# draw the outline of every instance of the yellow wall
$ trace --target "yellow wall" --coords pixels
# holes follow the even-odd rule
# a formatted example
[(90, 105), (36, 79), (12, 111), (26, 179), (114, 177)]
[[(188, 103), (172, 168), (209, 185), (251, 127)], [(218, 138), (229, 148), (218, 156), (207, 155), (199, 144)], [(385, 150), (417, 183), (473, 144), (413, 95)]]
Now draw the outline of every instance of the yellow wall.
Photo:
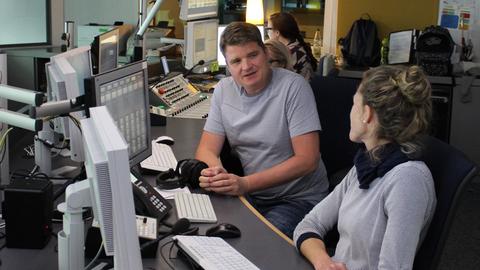
[(338, 0), (338, 12), (337, 39), (345, 36), (348, 32), (353, 22), (357, 19), (364, 13), (368, 13), (376, 23), (379, 33), (380, 40), (391, 32), (414, 28), (422, 30), (427, 26), (437, 23), (438, 7), (439, 0)]
[[(182, 20), (179, 19), (180, 7), (178, 0), (165, 0), (160, 6), (160, 8), (155, 17), (155, 23), (158, 23), (158, 21), (169, 21), (169, 26), (175, 26), (175, 38), (184, 38), (184, 28)], [(153, 1), (149, 6), (153, 6)]]

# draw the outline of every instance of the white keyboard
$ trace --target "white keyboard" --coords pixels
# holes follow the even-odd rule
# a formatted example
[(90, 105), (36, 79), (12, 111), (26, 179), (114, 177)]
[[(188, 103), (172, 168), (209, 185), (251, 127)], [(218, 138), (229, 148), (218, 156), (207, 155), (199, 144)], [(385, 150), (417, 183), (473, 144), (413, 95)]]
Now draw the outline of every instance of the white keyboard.
[(207, 223), (213, 223), (218, 222), (211, 202), (209, 196), (204, 194), (186, 193), (175, 193), (174, 197), (177, 215), (178, 219), (183, 218), (187, 218), (190, 222)]
[(158, 171), (168, 171), (170, 168), (175, 169), (177, 165), (177, 161), (170, 146), (162, 143), (157, 143), (154, 141), (152, 141), (152, 155), (143, 161), (141, 163), (141, 167), (147, 169)]
[(173, 237), (179, 247), (199, 265), (206, 270), (258, 270), (260, 269), (251, 262), (235, 249), (222, 239), (217, 237), (195, 236), (184, 236), (178, 235)]

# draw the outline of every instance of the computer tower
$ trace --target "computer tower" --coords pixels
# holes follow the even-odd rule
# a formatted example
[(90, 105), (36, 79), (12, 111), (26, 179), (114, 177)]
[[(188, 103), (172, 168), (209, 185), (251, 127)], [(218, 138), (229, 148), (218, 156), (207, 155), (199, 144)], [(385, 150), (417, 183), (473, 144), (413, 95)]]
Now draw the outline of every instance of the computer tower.
[(53, 196), (53, 186), (50, 181), (38, 179), (34, 180), (16, 179), (4, 189), (4, 195), (5, 199), (2, 205), (2, 212), (6, 228), (6, 246), (9, 248), (22, 248), (41, 249), (47, 244), (51, 236), (52, 232)]

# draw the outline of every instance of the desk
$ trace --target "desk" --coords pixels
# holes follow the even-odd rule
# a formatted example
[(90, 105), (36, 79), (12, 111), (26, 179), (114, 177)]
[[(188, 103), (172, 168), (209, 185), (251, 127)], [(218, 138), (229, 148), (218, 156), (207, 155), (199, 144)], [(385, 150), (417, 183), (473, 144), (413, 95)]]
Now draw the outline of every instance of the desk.
[[(227, 222), (236, 225), (242, 232), (242, 237), (234, 239), (226, 239), (229, 243), (261, 269), (312, 269), (309, 263), (299, 255), (293, 246), (270, 228), (267, 224), (261, 221), (242, 200), (236, 197), (211, 194), (211, 199), (219, 222)], [(152, 138), (162, 135), (172, 136), (176, 142), (172, 147), (178, 160), (186, 158), (192, 158), (202, 132), (204, 120), (168, 118), (166, 126), (158, 127), (152, 127)], [(0, 257), (2, 261), (1, 269), (19, 269), (26, 270), (43, 269), (53, 270), (58, 268), (56, 248), (57, 244), (56, 238), (52, 238), (44, 249), (40, 250), (20, 249), (13, 249), (5, 248), (0, 251)], [(144, 268), (149, 267), (156, 269), (170, 269), (160, 257), (154, 259), (143, 259)], [(171, 260), (176, 269), (191, 269), (190, 265), (182, 260)], [(213, 224), (193, 224), (200, 227), (200, 235), (204, 233)], [(171, 213), (168, 219), (175, 220), (175, 213)], [(168, 259), (168, 247), (163, 251)], [(176, 252), (175, 247), (172, 253), (175, 258)], [(61, 229), (56, 226), (55, 232)], [(162, 241), (160, 245), (166, 242)]]

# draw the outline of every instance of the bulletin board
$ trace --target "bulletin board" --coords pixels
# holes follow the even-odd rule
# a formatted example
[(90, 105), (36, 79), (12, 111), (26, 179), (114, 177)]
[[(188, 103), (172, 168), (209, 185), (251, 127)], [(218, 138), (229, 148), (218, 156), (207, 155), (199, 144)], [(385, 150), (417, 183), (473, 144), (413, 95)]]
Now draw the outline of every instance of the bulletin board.
[(474, 56), (473, 61), (476, 62), (480, 62), (480, 1), (476, 0), (440, 0), (439, 8), (438, 25), (447, 28), (450, 32), (454, 41), (458, 45), (460, 45), (463, 37), (466, 42), (472, 41), (473, 45)]

